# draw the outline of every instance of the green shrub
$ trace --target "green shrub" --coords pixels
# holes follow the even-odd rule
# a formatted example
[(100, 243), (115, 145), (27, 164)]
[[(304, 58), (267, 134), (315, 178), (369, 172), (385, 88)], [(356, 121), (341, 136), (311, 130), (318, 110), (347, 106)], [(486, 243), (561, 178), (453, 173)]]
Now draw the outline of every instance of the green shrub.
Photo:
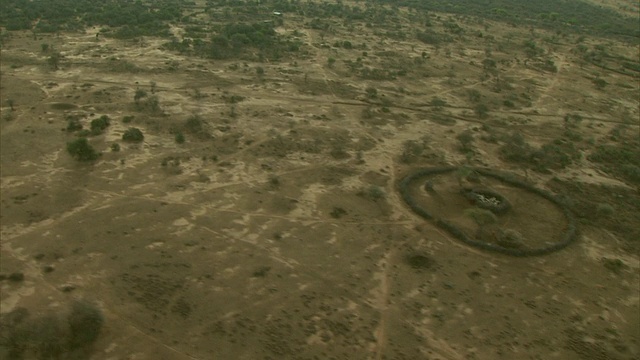
[(381, 188), (377, 186), (371, 186), (367, 191), (366, 196), (370, 199), (374, 201), (377, 201), (384, 198), (386, 195), (385, 191)]
[(462, 151), (463, 150), (469, 150), (474, 139), (473, 134), (470, 130), (465, 130), (456, 136), (456, 138), (461, 144)]
[(183, 144), (185, 142), (185, 138), (183, 134), (184, 133), (179, 132), (177, 133), (176, 133), (174, 138), (176, 143), (179, 144)]
[(69, 119), (68, 122), (67, 128), (65, 129), (69, 132), (72, 132), (80, 130), (84, 127), (83, 126), (78, 119)]
[(125, 131), (122, 137), (122, 140), (132, 142), (140, 142), (144, 140), (144, 136), (141, 130), (137, 128), (129, 128), (129, 129)]
[(89, 143), (86, 137), (82, 137), (68, 143), (67, 144), (67, 150), (71, 156), (80, 161), (93, 161), (97, 159), (100, 155)]
[(110, 120), (108, 116), (104, 115), (100, 117), (100, 118), (92, 120), (90, 125), (91, 131), (91, 133), (95, 135), (99, 134), (110, 125)]

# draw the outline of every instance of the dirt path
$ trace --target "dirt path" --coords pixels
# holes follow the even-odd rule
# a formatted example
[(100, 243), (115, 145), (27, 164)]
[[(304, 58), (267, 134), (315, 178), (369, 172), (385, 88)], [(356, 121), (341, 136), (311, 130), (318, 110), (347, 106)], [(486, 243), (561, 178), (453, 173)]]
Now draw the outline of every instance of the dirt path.
[(382, 270), (378, 273), (380, 284), (379, 289), (376, 289), (377, 295), (374, 306), (380, 312), (380, 318), (378, 326), (375, 332), (376, 343), (375, 356), (375, 360), (382, 360), (387, 340), (387, 326), (389, 319), (390, 291), (390, 276), (389, 272), (391, 267), (390, 260), (394, 255), (395, 251), (392, 250), (386, 253), (382, 259), (378, 262), (378, 266)]

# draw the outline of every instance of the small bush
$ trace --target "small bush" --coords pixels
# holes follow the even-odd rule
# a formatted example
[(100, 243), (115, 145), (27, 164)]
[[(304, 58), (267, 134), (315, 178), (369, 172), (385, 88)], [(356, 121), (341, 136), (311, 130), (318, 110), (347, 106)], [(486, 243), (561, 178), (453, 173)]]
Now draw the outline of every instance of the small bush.
[(381, 188), (377, 186), (371, 186), (367, 191), (367, 197), (372, 200), (375, 201), (385, 198), (386, 194), (384, 190)]
[(126, 130), (122, 137), (122, 140), (132, 142), (140, 142), (144, 140), (144, 136), (141, 130), (137, 128), (128, 128), (130, 129)]
[(425, 144), (415, 140), (408, 140), (403, 143), (403, 152), (400, 157), (401, 162), (408, 164), (415, 162), (421, 157), (423, 153), (425, 148)]
[(273, 175), (269, 177), (269, 184), (270, 184), (272, 188), (277, 188), (279, 187), (281, 183), (279, 178), (277, 176)]
[(456, 136), (456, 138), (461, 144), (462, 151), (463, 150), (469, 150), (474, 139), (473, 134), (470, 130), (465, 130)]
[(408, 265), (417, 270), (423, 270), (432, 268), (435, 264), (435, 260), (431, 257), (426, 255), (418, 254), (413, 254), (406, 257), (405, 260)]
[(177, 133), (176, 133), (174, 138), (176, 143), (179, 144), (183, 144), (185, 142), (185, 138), (183, 133), (179, 132)]
[(132, 120), (133, 122), (134, 116), (128, 115), (129, 116), (124, 116), (122, 120), (123, 123), (130, 123)]
[(121, 148), (119, 144), (117, 143), (113, 143), (110, 147), (113, 152), (117, 152), (120, 151)]
[(80, 161), (93, 161), (97, 159), (100, 155), (88, 142), (87, 138), (81, 137), (71, 142), (67, 143), (67, 150), (71, 156)]
[(83, 126), (78, 119), (69, 119), (68, 122), (67, 128), (65, 129), (69, 132), (72, 132), (80, 130), (84, 127)]

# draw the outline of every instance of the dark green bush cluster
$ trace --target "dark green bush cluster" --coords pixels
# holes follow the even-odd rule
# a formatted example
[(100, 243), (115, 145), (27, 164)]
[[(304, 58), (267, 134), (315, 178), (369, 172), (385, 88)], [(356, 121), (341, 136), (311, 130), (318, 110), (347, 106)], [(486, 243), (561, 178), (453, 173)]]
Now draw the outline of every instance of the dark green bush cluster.
[(206, 123), (204, 119), (198, 115), (192, 115), (185, 121), (184, 126), (184, 131), (198, 138), (203, 139), (208, 139), (212, 137), (207, 130)]
[(122, 140), (132, 142), (140, 142), (144, 140), (144, 136), (141, 130), (137, 128), (133, 127), (128, 129), (123, 133)]
[(523, 136), (519, 133), (515, 133), (505, 139), (505, 143), (500, 147), (500, 154), (502, 158), (508, 161), (521, 164), (539, 171), (545, 172), (549, 169), (561, 169), (573, 163), (580, 155), (578, 150), (572, 142), (561, 139), (557, 139), (537, 149), (526, 143)]
[(110, 124), (110, 120), (108, 116), (104, 115), (100, 117), (91, 121), (90, 126), (92, 135), (98, 135), (102, 133)]
[[(511, 0), (493, 0), (489, 7), (486, 2), (475, 0), (441, 1), (406, 0), (373, 0), (374, 3), (379, 3), (397, 7), (405, 6), (426, 12), (440, 12), (469, 15), (507, 22), (515, 26), (528, 25), (540, 26), (558, 31), (567, 30), (571, 31), (592, 33), (602, 35), (613, 35), (629, 37), (637, 37), (640, 33), (637, 24), (637, 18), (621, 18), (617, 11), (588, 2), (569, 2), (549, 0), (543, 0), (523, 2), (515, 2)], [(456, 29), (445, 24), (446, 30), (455, 34)]]
[(588, 156), (588, 160), (602, 164), (607, 172), (620, 176), (627, 180), (640, 185), (640, 140), (631, 140), (616, 144), (604, 144), (598, 145), (594, 151)]
[(40, 33), (53, 33), (63, 30), (79, 30), (88, 26), (105, 25), (115, 29), (110, 35), (120, 38), (132, 38), (142, 36), (160, 36), (169, 34), (166, 22), (178, 20), (181, 16), (182, 12), (178, 5), (171, 1), (148, 4), (140, 2), (115, 1), (111, 2), (97, 2), (93, 0), (2, 0), (0, 4), (0, 24), (6, 26), (8, 30), (23, 30), (32, 29), (33, 23), (37, 24), (33, 31)]
[(416, 35), (417, 39), (426, 44), (433, 45), (439, 45), (445, 43), (449, 43), (453, 41), (453, 39), (450, 35), (436, 32), (432, 30), (428, 29), (424, 31), (418, 31)]
[(68, 143), (67, 144), (67, 150), (69, 154), (77, 160), (82, 161), (93, 161), (97, 159), (100, 155), (89, 143), (86, 137), (81, 137), (77, 139)]
[(164, 48), (183, 53), (193, 53), (200, 56), (216, 59), (225, 59), (240, 58), (250, 56), (257, 52), (259, 59), (278, 59), (287, 53), (298, 51), (302, 43), (299, 41), (286, 39), (278, 35), (274, 28), (278, 25), (278, 21), (250, 22), (231, 22), (220, 27), (218, 33), (207, 40), (202, 38), (188, 39), (180, 41), (176, 39), (164, 44)]

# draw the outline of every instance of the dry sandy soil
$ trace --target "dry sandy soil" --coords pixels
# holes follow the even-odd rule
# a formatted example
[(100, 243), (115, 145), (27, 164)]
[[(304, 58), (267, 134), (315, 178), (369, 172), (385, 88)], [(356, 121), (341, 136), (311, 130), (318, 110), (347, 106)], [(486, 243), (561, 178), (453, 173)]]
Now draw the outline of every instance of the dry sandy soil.
[[(579, 240), (565, 249), (543, 257), (515, 258), (468, 247), (410, 211), (398, 194), (397, 181), (418, 168), (449, 164), (483, 166), (512, 172), (543, 189), (561, 193), (576, 183), (613, 206), (629, 228), (640, 227), (635, 208), (623, 205), (638, 198), (638, 187), (605, 172), (582, 156), (567, 168), (544, 175), (501, 160), (498, 144), (481, 140), (491, 130), (506, 133), (516, 130), (535, 146), (549, 142), (564, 131), (563, 115), (579, 112), (584, 119), (578, 130), (584, 139), (605, 139), (613, 128), (626, 121), (626, 133), (638, 133), (638, 80), (582, 63), (573, 52), (573, 37), (543, 45), (559, 70), (555, 73), (540, 71), (513, 49), (493, 50), (499, 69), (487, 75), (481, 65), (486, 49), (481, 43), (455, 44), (438, 49), (413, 41), (383, 41), (363, 27), (353, 36), (340, 29), (330, 35), (308, 28), (298, 34), (309, 56), (287, 62), (263, 64), (190, 58), (159, 49), (163, 40), (146, 37), (141, 44), (96, 37), (94, 31), (33, 39), (30, 33), (14, 32), (2, 50), (1, 191), (2, 274), (24, 273), (24, 281), (2, 280), (2, 314), (24, 307), (36, 315), (63, 309), (73, 297), (94, 300), (106, 316), (104, 328), (93, 348), (92, 359), (628, 359), (640, 357), (639, 267), (638, 248), (609, 227), (581, 222)], [(501, 222), (538, 245), (554, 241), (566, 225), (560, 212), (544, 200), (501, 183), (487, 182), (510, 199), (514, 212)], [(326, 58), (355, 59), (363, 52), (322, 45), (350, 36), (369, 45), (366, 63), (380, 67), (429, 54), (429, 61), (404, 78), (376, 81), (357, 78), (340, 60), (330, 67)], [(476, 225), (463, 215), (470, 204), (456, 194), (457, 178), (443, 175), (432, 179), (439, 196), (415, 189), (418, 200), (473, 234)], [(71, 159), (64, 146), (76, 136), (66, 131), (68, 116), (78, 117), (86, 129), (90, 121), (105, 114), (112, 119), (107, 130), (89, 141), (103, 155), (93, 164)], [(184, 130), (185, 144), (176, 144), (173, 133), (195, 114), (205, 122), (201, 135)], [(154, 113), (133, 103), (137, 88), (158, 96), (161, 110)], [(58, 70), (49, 69), (39, 44), (50, 43), (64, 55)], [(488, 117), (477, 117), (466, 93), (474, 88), (490, 106)], [(613, 52), (636, 59), (638, 50), (610, 40), (588, 39), (588, 46), (605, 41)], [(467, 158), (455, 136), (466, 129), (475, 136), (473, 155)], [(120, 137), (130, 125), (143, 130), (143, 143), (124, 143)], [(495, 33), (513, 40), (530, 32), (491, 23)], [(290, 34), (304, 21), (292, 15), (279, 31)], [(402, 158), (409, 139), (423, 147), (415, 157)], [(513, 108), (500, 105), (507, 93), (519, 94)], [(595, 73), (609, 84), (603, 92), (592, 84)], [(446, 101), (444, 108), (427, 106), (435, 96)], [(367, 97), (366, 87), (377, 88), (376, 98)], [(509, 90), (493, 91), (502, 82), (509, 82)], [(228, 99), (233, 95), (245, 97), (233, 105)], [(112, 143), (120, 143), (121, 151), (110, 151)], [(256, 75), (256, 66), (264, 67), (265, 75)], [(13, 112), (5, 100), (14, 100)]]

